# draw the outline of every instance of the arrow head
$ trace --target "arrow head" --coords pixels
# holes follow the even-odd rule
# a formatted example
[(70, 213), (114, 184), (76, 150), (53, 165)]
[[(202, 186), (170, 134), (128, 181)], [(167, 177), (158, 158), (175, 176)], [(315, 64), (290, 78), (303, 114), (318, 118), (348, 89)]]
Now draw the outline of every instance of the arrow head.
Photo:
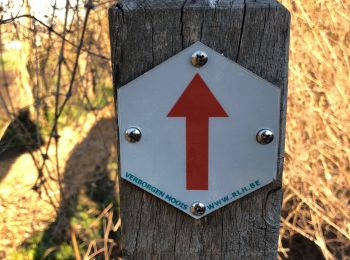
[(212, 93), (204, 81), (198, 73), (197, 73), (187, 87), (175, 104), (167, 116), (170, 117), (186, 117), (193, 118), (224, 117), (228, 117), (227, 113), (224, 110), (218, 101)]

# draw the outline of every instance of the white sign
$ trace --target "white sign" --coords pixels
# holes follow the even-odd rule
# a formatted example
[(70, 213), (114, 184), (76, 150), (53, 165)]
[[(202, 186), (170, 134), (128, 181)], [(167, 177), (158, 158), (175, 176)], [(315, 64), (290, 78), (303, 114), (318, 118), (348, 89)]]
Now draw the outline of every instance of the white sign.
[[(276, 176), (279, 133), (280, 109), (280, 89), (199, 42), (198, 42), (124, 86), (118, 89), (118, 114), (120, 149), (120, 165), (121, 177), (195, 218), (200, 218), (272, 182)], [(192, 54), (199, 50), (205, 52), (208, 57), (207, 63), (199, 68), (192, 65), (191, 60)], [(275, 136), (266, 144), (262, 144), (257, 141), (257, 134), (261, 129), (266, 129)], [(125, 136), (125, 132), (132, 127), (140, 131), (142, 135), (139, 141), (131, 142)]]

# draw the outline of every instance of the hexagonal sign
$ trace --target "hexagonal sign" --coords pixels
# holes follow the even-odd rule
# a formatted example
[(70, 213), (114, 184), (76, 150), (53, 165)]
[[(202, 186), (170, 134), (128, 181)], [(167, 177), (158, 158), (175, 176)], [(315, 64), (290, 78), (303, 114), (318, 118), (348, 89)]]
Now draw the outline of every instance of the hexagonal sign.
[(218, 53), (201, 43), (197, 42), (128, 84), (118, 89), (118, 114), (120, 149), (120, 165), (121, 177), (195, 218), (200, 218), (272, 182), (276, 176), (279, 133), (280, 107), (280, 89)]

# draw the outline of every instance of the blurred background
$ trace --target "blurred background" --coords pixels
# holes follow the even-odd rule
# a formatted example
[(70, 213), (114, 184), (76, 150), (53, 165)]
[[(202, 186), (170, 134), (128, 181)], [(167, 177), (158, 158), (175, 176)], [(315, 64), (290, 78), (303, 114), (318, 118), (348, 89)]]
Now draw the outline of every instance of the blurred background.
[[(116, 1), (90, 0), (0, 0), (0, 259), (116, 259), (121, 255), (119, 243), (120, 235), (120, 221), (118, 215), (118, 190), (113, 101), (107, 9)], [(284, 194), (279, 246), (279, 259), (350, 259), (350, 86), (350, 2), (346, 0), (280, 0), (292, 13), (286, 153), (283, 189)]]

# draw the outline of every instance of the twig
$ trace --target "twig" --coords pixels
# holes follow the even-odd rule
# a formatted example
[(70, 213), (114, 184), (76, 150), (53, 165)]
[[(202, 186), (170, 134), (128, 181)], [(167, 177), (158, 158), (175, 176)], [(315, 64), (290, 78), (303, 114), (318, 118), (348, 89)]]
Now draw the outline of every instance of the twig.
[[(24, 14), (22, 15), (18, 15), (18, 16), (6, 19), (0, 19), (0, 25), (3, 24), (11, 23), (18, 19), (25, 18), (29, 18), (34, 20), (41, 24), (41, 25), (45, 27), (51, 32), (52, 32), (69, 44), (78, 49), (79, 49), (79, 46), (78, 46), (69, 40), (65, 38), (66, 37), (62, 35), (58, 32), (51, 27), (53, 26), (48, 25), (39, 19), (32, 15), (28, 14)], [(105, 60), (110, 60), (108, 57), (92, 52), (84, 48), (81, 48), (80, 46), (81, 51), (86, 52), (89, 54)]]

